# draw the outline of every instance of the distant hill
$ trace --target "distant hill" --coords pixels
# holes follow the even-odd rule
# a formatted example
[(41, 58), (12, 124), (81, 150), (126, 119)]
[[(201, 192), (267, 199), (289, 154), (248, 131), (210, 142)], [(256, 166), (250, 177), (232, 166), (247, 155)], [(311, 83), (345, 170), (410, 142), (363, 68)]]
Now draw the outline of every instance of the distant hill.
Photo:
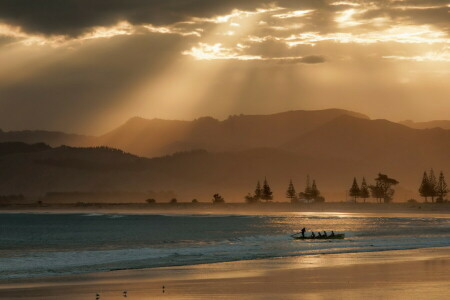
[[(0, 156), (0, 194), (43, 195), (48, 192), (139, 192), (175, 192), (180, 201), (189, 201), (193, 198), (208, 202), (212, 194), (219, 192), (229, 201), (242, 201), (245, 194), (253, 191), (257, 179), (262, 180), (267, 177), (275, 193), (276, 201), (286, 201), (284, 193), (291, 178), (299, 191), (303, 189), (307, 173), (316, 179), (319, 187), (328, 200), (341, 201), (345, 199), (345, 193), (355, 175), (360, 180), (364, 175), (370, 184), (378, 172), (386, 173), (400, 181), (396, 201), (418, 196), (417, 191), (423, 170), (434, 167), (437, 172), (442, 169), (449, 177), (450, 171), (450, 161), (447, 151), (450, 141), (449, 132), (441, 129), (429, 130), (417, 130), (384, 120), (367, 120), (350, 117), (341, 117), (308, 132), (279, 148), (257, 148), (240, 151), (224, 152), (190, 151), (152, 159), (139, 157), (117, 150), (103, 147), (89, 148), (58, 147), (32, 152), (21, 151)], [(158, 201), (169, 201), (164, 198)]]
[(313, 111), (293, 111), (269, 115), (247, 115), (231, 116), (223, 122), (210, 117), (205, 117), (190, 121), (167, 120), (155, 119), (150, 120), (137, 117), (130, 119), (124, 124), (104, 135), (97, 137), (69, 134), (59, 132), (37, 131), (18, 131), (4, 132), (0, 130), (0, 142), (14, 142), (37, 143), (42, 142), (54, 147), (65, 145), (81, 147), (106, 146), (121, 149), (127, 152), (146, 157), (162, 156), (178, 152), (199, 149), (205, 149), (209, 151), (236, 151), (261, 147), (277, 147), (296, 137), (300, 134), (305, 133), (340, 116), (345, 115), (368, 119), (365, 115), (349, 111), (337, 109)]
[[(242, 201), (244, 195), (252, 191), (257, 180), (267, 177), (273, 188), (278, 201), (285, 201), (284, 194), (290, 179), (294, 181), (299, 192), (303, 188), (307, 173), (316, 179), (320, 189), (329, 200), (342, 201), (355, 175), (360, 181), (363, 176), (371, 183), (378, 172), (386, 173), (400, 181), (396, 200), (405, 200), (410, 197), (418, 198), (417, 190), (424, 170), (434, 168), (437, 174), (441, 169), (450, 179), (450, 131), (441, 128), (425, 129), (415, 129), (385, 120), (371, 120), (361, 115), (339, 110), (297, 111), (265, 116), (234, 116), (222, 121), (206, 118), (189, 121), (148, 120), (135, 118), (110, 133), (93, 139), (93, 144), (106, 145), (110, 147), (87, 147), (49, 146), (44, 144), (0, 143), (0, 195), (22, 194), (29, 195), (43, 195), (48, 192), (135, 192), (144, 194), (148, 192), (170, 195), (176, 193), (180, 200), (188, 201), (194, 198), (207, 202), (213, 193), (220, 193), (229, 201)], [(170, 154), (152, 158), (144, 158), (161, 154)]]
[(28, 144), (21, 142), (8, 142), (4, 143), (0, 143), (0, 156), (12, 154), (23, 153), (30, 153), (44, 151), (51, 149), (51, 147), (46, 144), (42, 143), (32, 144)]
[[(173, 191), (180, 201), (189, 201), (196, 198), (202, 201), (209, 201), (212, 194), (219, 192), (229, 201), (241, 202), (247, 193), (253, 191), (257, 179), (262, 180), (267, 177), (275, 192), (278, 201), (285, 201), (284, 191), (291, 177), (297, 184), (298, 188), (302, 187), (308, 173), (318, 180), (319, 186), (326, 195), (332, 195), (337, 190), (342, 197), (342, 190), (353, 175), (354, 164), (351, 162), (303, 157), (293, 153), (274, 149), (256, 149), (238, 152), (214, 153), (199, 150), (150, 159), (136, 157), (113, 149), (101, 148), (83, 148), (57, 147), (43, 151), (13, 153), (0, 157), (0, 195), (23, 194), (27, 196), (42, 196), (49, 192), (53, 193), (66, 192), (135, 192), (139, 193), (169, 191)], [(160, 201), (167, 201), (170, 199), (156, 199)]]
[(423, 163), (429, 166), (438, 165), (450, 159), (448, 149), (450, 149), (450, 130), (444, 130), (439, 128), (424, 130), (412, 129), (402, 125), (385, 120), (368, 120), (346, 116), (342, 116), (309, 132), (286, 144), (284, 148), (303, 155), (311, 155), (324, 158), (334, 158), (373, 162), (383, 165), (398, 164), (404, 166), (413, 162), (417, 165)]
[(369, 119), (365, 115), (344, 110), (334, 109), (329, 110), (307, 111), (293, 111), (269, 115), (246, 115), (232, 116), (225, 120), (221, 121), (208, 117), (201, 118), (193, 121), (175, 121), (155, 119), (151, 120), (136, 118), (131, 119), (123, 125), (99, 138), (96, 143), (120, 149), (143, 156), (150, 157), (165, 155), (181, 151), (187, 151), (195, 149), (205, 149), (209, 151), (237, 151), (254, 148), (267, 147), (275, 148), (286, 143), (302, 134), (343, 115), (353, 116), (358, 118)]
[(404, 121), (400, 122), (400, 124), (410, 127), (410, 128), (421, 129), (441, 128), (443, 129), (450, 130), (450, 120), (437, 120), (425, 122), (416, 122), (409, 120)]
[(86, 146), (90, 145), (94, 143), (92, 137), (80, 135), (63, 133), (62, 132), (46, 131), (35, 130), (35, 131), (28, 130), (22, 131), (2, 131), (0, 128), (0, 142), (22, 142), (31, 144), (36, 143), (45, 143), (52, 146), (68, 145), (79, 146)]

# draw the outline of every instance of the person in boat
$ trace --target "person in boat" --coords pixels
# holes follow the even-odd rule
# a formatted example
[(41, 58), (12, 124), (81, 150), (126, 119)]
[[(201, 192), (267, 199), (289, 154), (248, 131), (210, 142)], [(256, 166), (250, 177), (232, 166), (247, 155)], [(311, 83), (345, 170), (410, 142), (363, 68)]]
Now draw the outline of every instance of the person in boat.
[(331, 231), (331, 235), (329, 236), (334, 237), (335, 235), (334, 231)]
[(301, 231), (302, 237), (306, 237), (305, 236), (306, 229), (304, 228), (303, 227)]
[(315, 238), (315, 233), (313, 231), (311, 234), (311, 238)]
[(318, 237), (321, 238), (322, 236), (322, 235), (319, 231), (318, 233)]
[(323, 235), (326, 239), (327, 235), (327, 234), (325, 230)]

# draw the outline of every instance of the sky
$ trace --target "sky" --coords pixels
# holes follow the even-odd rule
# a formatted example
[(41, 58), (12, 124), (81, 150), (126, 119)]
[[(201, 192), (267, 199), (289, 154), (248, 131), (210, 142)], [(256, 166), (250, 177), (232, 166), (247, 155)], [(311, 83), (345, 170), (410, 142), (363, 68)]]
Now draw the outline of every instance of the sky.
[(0, 129), (7, 130), (42, 129), (88, 134), (103, 134), (134, 116), (149, 118), (180, 119), (187, 120), (207, 116), (223, 119), (236, 114), (267, 114), (291, 110), (340, 108), (361, 112), (373, 118), (384, 118), (396, 121), (408, 119), (422, 121), (450, 118), (450, 1), (436, 0), (389, 0), (367, 1), (299, 0), (266, 1), (262, 0), (108, 0), (0, 0)]

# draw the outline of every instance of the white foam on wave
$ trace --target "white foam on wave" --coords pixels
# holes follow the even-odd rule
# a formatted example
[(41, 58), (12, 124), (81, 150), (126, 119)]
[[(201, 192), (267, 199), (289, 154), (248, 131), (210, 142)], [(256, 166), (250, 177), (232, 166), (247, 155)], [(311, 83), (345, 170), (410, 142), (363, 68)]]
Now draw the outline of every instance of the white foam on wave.
[(90, 213), (86, 214), (82, 214), (81, 216), (86, 217), (96, 217), (103, 216), (106, 214), (98, 213)]

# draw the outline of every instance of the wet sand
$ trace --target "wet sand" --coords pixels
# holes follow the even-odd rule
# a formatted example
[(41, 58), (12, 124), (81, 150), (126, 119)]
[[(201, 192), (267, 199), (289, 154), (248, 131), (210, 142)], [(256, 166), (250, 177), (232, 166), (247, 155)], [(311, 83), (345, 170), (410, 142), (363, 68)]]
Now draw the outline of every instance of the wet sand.
[(447, 299), (450, 292), (450, 247), (442, 248), (359, 253), (316, 255), (243, 261), (176, 267), (119, 271), (35, 279), (0, 281), (0, 299), (58, 299), (77, 300), (96, 299), (95, 294), (100, 293), (100, 299), (124, 299), (123, 291), (128, 290), (128, 299), (142, 300), (147, 299), (428, 299)]

